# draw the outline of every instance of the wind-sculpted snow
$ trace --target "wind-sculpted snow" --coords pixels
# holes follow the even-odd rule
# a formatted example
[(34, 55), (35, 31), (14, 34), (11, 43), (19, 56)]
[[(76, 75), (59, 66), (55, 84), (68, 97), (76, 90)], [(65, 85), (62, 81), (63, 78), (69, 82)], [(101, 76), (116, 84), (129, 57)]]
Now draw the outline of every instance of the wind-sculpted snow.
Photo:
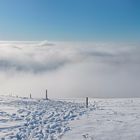
[(68, 123), (73, 120), (78, 119), (82, 115), (95, 108), (94, 105), (90, 105), (89, 109), (85, 108), (85, 103), (75, 103), (63, 101), (49, 100), (40, 100), (21, 98), (5, 97), (1, 97), (0, 100), (0, 138), (3, 140), (32, 140), (30, 139), (37, 140), (53, 140), (61, 138), (69, 129), (70, 131), (70, 127), (68, 127)]

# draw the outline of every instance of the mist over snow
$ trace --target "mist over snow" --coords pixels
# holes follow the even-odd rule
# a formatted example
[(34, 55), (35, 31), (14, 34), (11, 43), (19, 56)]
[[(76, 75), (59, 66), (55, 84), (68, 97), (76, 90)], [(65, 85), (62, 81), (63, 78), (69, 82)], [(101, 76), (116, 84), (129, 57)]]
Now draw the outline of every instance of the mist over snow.
[(61, 98), (66, 97), (87, 97), (85, 96), (94, 97), (140, 97), (140, 72), (140, 48), (139, 44), (125, 43), (104, 43), (82, 42), (57, 42), (41, 41), (43, 42), (35, 41), (27, 41), (29, 42), (19, 41), (8, 42), (0, 41), (0, 94), (14, 94), (24, 96), (28, 96), (31, 92), (33, 97), (44, 97), (46, 87), (48, 89), (48, 93), (50, 97), (57, 97)]

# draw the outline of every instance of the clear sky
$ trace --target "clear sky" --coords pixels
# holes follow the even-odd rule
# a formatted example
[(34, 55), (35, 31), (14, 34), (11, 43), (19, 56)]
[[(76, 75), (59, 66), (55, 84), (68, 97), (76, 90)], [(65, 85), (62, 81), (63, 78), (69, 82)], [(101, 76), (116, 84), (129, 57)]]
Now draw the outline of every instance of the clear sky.
[(82, 40), (93, 41), (138, 41), (140, 37), (140, 0), (0, 0), (0, 40), (45, 40), (45, 39), (49, 40), (82, 41)]

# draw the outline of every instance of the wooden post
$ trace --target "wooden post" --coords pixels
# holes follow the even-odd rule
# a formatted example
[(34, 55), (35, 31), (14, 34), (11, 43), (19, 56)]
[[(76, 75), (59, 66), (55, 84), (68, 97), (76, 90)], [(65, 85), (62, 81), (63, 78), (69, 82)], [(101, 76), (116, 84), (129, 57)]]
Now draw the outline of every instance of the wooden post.
[(30, 93), (30, 95), (30, 100), (32, 97)]
[(46, 90), (46, 100), (48, 100), (47, 89)]
[(86, 108), (88, 108), (88, 97), (86, 97)]

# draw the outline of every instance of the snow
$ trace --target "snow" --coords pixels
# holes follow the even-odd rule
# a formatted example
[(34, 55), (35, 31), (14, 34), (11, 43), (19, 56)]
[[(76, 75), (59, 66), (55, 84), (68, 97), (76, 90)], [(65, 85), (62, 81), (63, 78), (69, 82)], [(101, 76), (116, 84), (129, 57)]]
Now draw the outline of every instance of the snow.
[(5, 140), (32, 140), (30, 139), (37, 140), (53, 140), (62, 138), (62, 137), (66, 132), (70, 130), (70, 128), (68, 125), (71, 121), (79, 119), (81, 116), (94, 109), (95, 108), (94, 104), (92, 105), (87, 109), (84, 102), (79, 103), (67, 101), (63, 100), (64, 101), (58, 100), (29, 99), (27, 98), (19, 98), (4, 96), (0, 96), (0, 139)]
[(140, 99), (136, 98), (134, 99), (129, 98), (131, 99), (94, 99), (94, 103), (95, 103), (97, 107), (94, 111), (87, 113), (87, 115), (82, 116), (80, 120), (75, 120), (69, 124), (69, 127), (72, 127), (70, 131), (64, 135), (63, 140), (73, 140), (71, 139), (80, 140), (140, 140), (140, 131), (139, 133), (140, 127)]
[(5, 96), (0, 96), (0, 139), (3, 140), (64, 140), (119, 140), (140, 140), (140, 134), (139, 132), (140, 128), (140, 98), (116, 99), (89, 99), (90, 103), (88, 108), (85, 107), (85, 99), (56, 99), (49, 100), (37, 99), (20, 98)]

